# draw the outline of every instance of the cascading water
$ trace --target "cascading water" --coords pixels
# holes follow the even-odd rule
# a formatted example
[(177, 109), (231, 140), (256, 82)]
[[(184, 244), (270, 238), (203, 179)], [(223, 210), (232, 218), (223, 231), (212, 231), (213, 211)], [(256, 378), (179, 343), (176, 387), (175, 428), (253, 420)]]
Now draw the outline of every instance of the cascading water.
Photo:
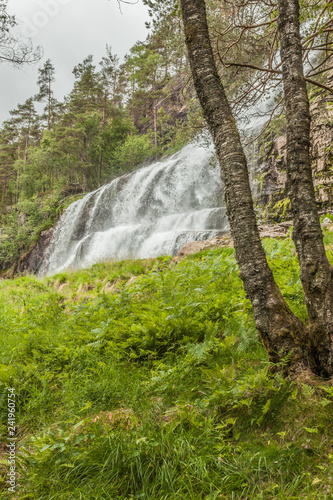
[(184, 245), (190, 241), (207, 239), (228, 230), (228, 223), (223, 202), (223, 194), (219, 168), (214, 168), (211, 164), (213, 148), (208, 149), (200, 146), (188, 145), (179, 152), (166, 160), (143, 168), (133, 173), (119, 178), (84, 197), (70, 206), (58, 223), (40, 269), (40, 274), (52, 274), (68, 268), (83, 268), (105, 259), (146, 258), (174, 254)]

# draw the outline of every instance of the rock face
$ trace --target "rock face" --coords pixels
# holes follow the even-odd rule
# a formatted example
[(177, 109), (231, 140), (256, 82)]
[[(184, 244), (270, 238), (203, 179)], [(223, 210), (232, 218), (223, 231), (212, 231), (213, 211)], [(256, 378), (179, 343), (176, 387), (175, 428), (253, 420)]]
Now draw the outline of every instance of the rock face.
[(233, 246), (232, 238), (230, 233), (227, 233), (221, 237), (217, 237), (202, 241), (196, 241), (190, 242), (181, 248), (175, 258), (177, 261), (179, 257), (180, 258), (197, 253), (201, 251), (208, 250), (214, 248), (219, 248), (229, 246)]
[[(310, 108), (312, 120), (311, 129), (311, 153), (314, 183), (317, 201), (320, 208), (328, 210), (333, 208), (333, 109), (332, 98), (321, 91), (311, 104)], [(260, 206), (274, 205), (287, 196), (286, 191), (286, 140), (285, 136), (279, 136), (270, 141), (264, 154), (254, 167), (256, 172), (254, 176), (257, 180), (257, 186), (256, 195)], [(327, 83), (329, 86), (333, 86), (333, 71), (331, 71)], [(274, 217), (274, 212), (270, 214)], [(283, 209), (282, 204), (279, 208)]]
[(189, 95), (193, 92), (193, 83), (189, 82), (187, 73), (185, 72), (177, 76), (171, 78), (167, 77), (162, 85), (156, 85), (156, 93), (162, 92), (164, 98), (158, 98), (155, 105), (153, 99), (148, 99), (146, 103), (147, 109), (146, 119), (143, 121), (139, 114), (134, 111), (134, 124), (141, 133), (146, 133), (154, 127), (153, 113), (153, 109), (156, 104), (156, 112), (162, 111), (162, 116), (168, 117), (168, 123), (171, 124), (187, 121), (187, 118), (189, 107), (187, 100), (184, 94), (184, 90), (186, 87), (186, 94)]
[[(180, 249), (177, 255), (174, 260), (177, 261), (186, 256), (194, 254), (198, 252), (215, 248), (229, 247), (233, 247), (233, 242), (232, 237), (230, 233), (226, 233), (221, 237), (217, 237), (213, 238), (203, 241), (194, 241), (189, 243)], [(279, 224), (273, 225), (263, 225), (259, 226), (260, 238), (268, 238), (287, 237), (289, 231), (292, 226), (292, 222), (284, 222)]]
[(38, 242), (31, 247), (24, 255), (22, 255), (18, 262), (1, 277), (5, 278), (11, 278), (18, 274), (33, 273), (37, 273), (41, 264), (43, 256), (51, 240), (54, 228), (41, 232)]
[[(333, 204), (333, 110), (332, 99), (328, 97), (324, 97), (315, 101), (311, 107), (312, 115), (312, 162), (314, 178), (314, 183), (318, 201), (324, 206), (332, 208)], [(331, 82), (333, 85), (333, 73)]]

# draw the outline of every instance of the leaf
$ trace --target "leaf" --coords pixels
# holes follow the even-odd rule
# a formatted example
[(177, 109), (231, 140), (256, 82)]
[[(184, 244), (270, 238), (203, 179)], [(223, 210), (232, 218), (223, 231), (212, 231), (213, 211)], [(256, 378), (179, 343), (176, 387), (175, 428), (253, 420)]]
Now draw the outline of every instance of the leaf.
[(263, 415), (266, 415), (268, 412), (270, 408), (271, 404), (271, 400), (269, 399), (264, 406), (262, 410)]
[(310, 428), (303, 426), (303, 429), (307, 431), (308, 433), (313, 434), (318, 434), (319, 430), (318, 432), (318, 428)]
[(92, 406), (92, 402), (88, 401), (84, 407), (79, 411), (82, 412), (91, 408)]
[(45, 445), (40, 451), (40, 453), (42, 453), (48, 449), (51, 448), (52, 445), (48, 444), (50, 445)]
[(86, 420), (84, 420), (86, 419), (82, 420), (78, 423), (74, 425), (73, 429), (75, 430), (84, 423), (85, 423)]

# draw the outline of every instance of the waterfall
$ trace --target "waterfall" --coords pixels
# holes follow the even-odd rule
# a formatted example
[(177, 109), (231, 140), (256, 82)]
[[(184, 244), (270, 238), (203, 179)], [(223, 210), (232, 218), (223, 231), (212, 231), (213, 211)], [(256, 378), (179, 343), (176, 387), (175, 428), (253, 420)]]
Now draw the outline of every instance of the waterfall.
[(142, 168), (130, 174), (118, 178), (70, 205), (57, 224), (50, 244), (44, 257), (39, 274), (53, 274), (62, 270), (83, 268), (107, 259), (145, 258), (175, 254), (182, 246), (191, 241), (205, 239), (227, 232), (228, 224), (223, 201), (223, 193), (219, 168), (212, 165), (213, 148), (205, 148), (199, 145), (189, 145), (167, 159)]

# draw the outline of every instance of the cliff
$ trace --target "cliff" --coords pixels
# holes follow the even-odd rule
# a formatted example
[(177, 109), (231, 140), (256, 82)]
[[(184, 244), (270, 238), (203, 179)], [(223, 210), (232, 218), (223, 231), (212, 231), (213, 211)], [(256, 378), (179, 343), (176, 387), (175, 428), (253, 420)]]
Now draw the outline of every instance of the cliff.
[[(325, 92), (321, 92), (311, 101), (310, 108), (312, 120), (311, 127), (311, 156), (315, 189), (319, 209), (327, 211), (333, 209), (333, 98)], [(273, 132), (265, 145), (261, 142), (262, 153), (254, 166), (254, 177), (256, 181), (255, 193), (259, 207), (266, 207), (266, 212), (269, 217), (280, 217), (287, 215), (286, 164), (286, 137), (282, 135), (277, 135)], [(333, 70), (328, 79), (328, 84), (332, 86), (333, 82)]]

